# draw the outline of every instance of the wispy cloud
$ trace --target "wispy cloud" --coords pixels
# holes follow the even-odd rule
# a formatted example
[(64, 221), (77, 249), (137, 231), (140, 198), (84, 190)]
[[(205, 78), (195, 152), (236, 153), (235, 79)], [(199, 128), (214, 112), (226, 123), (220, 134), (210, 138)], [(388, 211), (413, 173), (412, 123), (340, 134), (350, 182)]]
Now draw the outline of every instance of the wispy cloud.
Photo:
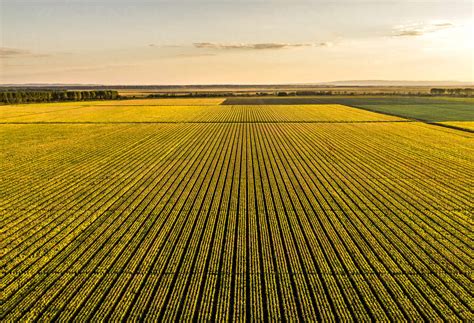
[(426, 34), (448, 29), (455, 27), (455, 25), (451, 23), (447, 22), (442, 22), (438, 23), (416, 23), (404, 25), (400, 25), (396, 26), (392, 29), (392, 36), (396, 37), (415, 36), (422, 36)]
[(174, 53), (176, 54), (159, 55), (160, 59), (190, 59), (194, 58), (213, 57), (218, 55), (214, 53)]
[(192, 58), (205, 57), (209, 57), (216, 56), (216, 54), (209, 53), (195, 54), (190, 54), (180, 53), (182, 54), (177, 54), (172, 56), (172, 57), (177, 58)]
[(9, 58), (30, 57), (45, 57), (50, 56), (45, 54), (40, 54), (34, 53), (28, 50), (22, 49), (10, 48), (4, 47), (0, 47), (0, 58)]
[(202, 42), (198, 43), (193, 43), (194, 47), (202, 49), (230, 50), (273, 50), (293, 48), (312, 47), (328, 47), (333, 45), (329, 42), (313, 43), (224, 43)]
[(159, 44), (151, 43), (147, 45), (149, 46), (147, 47), (158, 48), (160, 49), (165, 48), (181, 48), (186, 47), (185, 45), (173, 44)]

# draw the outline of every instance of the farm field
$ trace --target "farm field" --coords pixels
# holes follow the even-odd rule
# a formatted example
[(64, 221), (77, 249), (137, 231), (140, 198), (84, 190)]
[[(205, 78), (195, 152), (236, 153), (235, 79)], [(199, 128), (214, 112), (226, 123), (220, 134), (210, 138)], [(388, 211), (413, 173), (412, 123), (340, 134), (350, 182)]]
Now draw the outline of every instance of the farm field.
[[(291, 122), (297, 121), (314, 122), (359, 122), (382, 121), (396, 121), (403, 122), (408, 121), (397, 117), (364, 111), (360, 109), (334, 104), (306, 106), (292, 106), (291, 110), (284, 106), (266, 106), (256, 110), (254, 106), (238, 106), (218, 105), (218, 100), (216, 104), (196, 107), (192, 105), (181, 105), (181, 103), (188, 103), (187, 99), (174, 102), (170, 99), (146, 100), (140, 106), (133, 100), (126, 105), (127, 101), (122, 101), (118, 104), (99, 102), (91, 104), (77, 105), (72, 107), (59, 104), (55, 107), (48, 106), (24, 105), (18, 110), (13, 106), (0, 108), (1, 114), (0, 122), (5, 123), (104, 123), (119, 122), (126, 123), (167, 122), (171, 123), (194, 122)], [(163, 101), (165, 105), (157, 105)], [(170, 101), (176, 105), (169, 104)]]
[[(191, 101), (158, 99), (88, 103), (0, 106), (0, 206), (1, 222), (0, 261), (1, 301), (0, 320), (84, 321), (151, 320), (335, 320), (474, 320), (473, 241), (474, 134), (351, 107), (338, 102), (280, 105), (254, 105), (247, 100), (244, 105), (218, 105), (224, 100), (202, 99)], [(471, 115), (460, 106), (456, 115)], [(438, 120), (452, 122), (473, 120)]]
[(468, 98), (427, 97), (375, 97), (327, 96), (322, 97), (276, 97), (254, 98), (229, 98), (222, 104), (270, 105), (323, 104), (339, 104), (353, 106), (372, 111), (394, 115), (405, 118), (415, 119), (427, 122), (436, 123), (440, 122), (454, 125), (458, 122), (474, 122), (474, 98)]
[(469, 130), (474, 131), (474, 121), (463, 121), (457, 122), (459, 121), (456, 121), (452, 122), (441, 122), (441, 124), (445, 124), (451, 126), (457, 127), (461, 129), (465, 129)]
[[(146, 114), (148, 109), (156, 120), (157, 111), (161, 117), (168, 112), (174, 117), (180, 120), (188, 114), (203, 112), (192, 108), (188, 108), (197, 105), (202, 107), (209, 106), (215, 107), (224, 101), (223, 99), (194, 99), (159, 99), (149, 100), (145, 99), (137, 100), (94, 101), (72, 102), (50, 103), (42, 103), (0, 106), (0, 122), (29, 121), (44, 121), (51, 122), (66, 117), (68, 121), (74, 121), (73, 117), (80, 116), (88, 118), (87, 120), (106, 122), (104, 121), (114, 121), (117, 115), (125, 117), (123, 120), (129, 121), (127, 113), (128, 109), (132, 111), (132, 116), (140, 114)], [(167, 106), (182, 107), (178, 111), (171, 108), (166, 109)], [(184, 116), (175, 116), (181, 112), (187, 113)], [(141, 107), (138, 114), (135, 107)], [(93, 116), (88, 117), (89, 113)]]

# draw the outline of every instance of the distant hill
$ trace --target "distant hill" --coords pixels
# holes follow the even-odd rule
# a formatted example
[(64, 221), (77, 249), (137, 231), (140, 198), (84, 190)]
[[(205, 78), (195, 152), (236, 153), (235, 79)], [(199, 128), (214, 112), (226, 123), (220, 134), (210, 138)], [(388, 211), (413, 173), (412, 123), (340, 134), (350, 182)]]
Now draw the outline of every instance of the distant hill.
[(338, 81), (319, 83), (320, 85), (339, 86), (440, 86), (438, 87), (447, 86), (473, 86), (474, 83), (453, 81), (414, 81), (392, 80), (347, 80), (345, 81)]
[(104, 85), (96, 84), (79, 84), (69, 83), (71, 84), (61, 83), (20, 83), (18, 84), (0, 84), (0, 87), (16, 87), (33, 88), (40, 87), (38, 88), (53, 87), (82, 87), (86, 86), (91, 87), (99, 87)]
[(178, 90), (201, 89), (205, 90), (214, 89), (283, 89), (306, 88), (348, 87), (473, 87), (474, 83), (470, 82), (448, 81), (414, 81), (392, 80), (346, 80), (344, 81), (339, 81), (312, 83), (273, 84), (215, 84), (161, 85), (146, 84), (140, 85), (127, 85), (79, 84), (43, 83), (13, 84), (0, 84), (0, 88), (15, 88), (38, 89), (80, 89), (84, 90), (89, 89), (142, 89), (169, 90), (174, 89)]

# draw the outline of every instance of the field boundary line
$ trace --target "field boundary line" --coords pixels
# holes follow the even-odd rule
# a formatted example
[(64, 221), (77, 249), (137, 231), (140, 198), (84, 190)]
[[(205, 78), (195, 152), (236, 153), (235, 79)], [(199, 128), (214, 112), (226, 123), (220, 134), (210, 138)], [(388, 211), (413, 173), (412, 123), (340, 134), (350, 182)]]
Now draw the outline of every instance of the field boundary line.
[[(50, 122), (46, 121), (30, 122), (0, 122), (0, 125), (67, 125), (71, 124), (84, 125), (93, 125), (97, 124), (101, 125), (118, 124), (276, 124), (299, 123), (311, 123), (332, 124), (373, 123), (399, 123), (422, 122), (426, 123), (426, 121), (405, 119), (407, 120), (355, 120), (351, 121), (337, 120), (297, 120), (265, 121), (266, 120), (258, 121), (111, 121), (97, 122), (93, 121), (89, 122), (88, 121), (68, 122), (54, 121)], [(444, 127), (448, 125), (440, 124)], [(456, 126), (448, 126), (452, 128)]]

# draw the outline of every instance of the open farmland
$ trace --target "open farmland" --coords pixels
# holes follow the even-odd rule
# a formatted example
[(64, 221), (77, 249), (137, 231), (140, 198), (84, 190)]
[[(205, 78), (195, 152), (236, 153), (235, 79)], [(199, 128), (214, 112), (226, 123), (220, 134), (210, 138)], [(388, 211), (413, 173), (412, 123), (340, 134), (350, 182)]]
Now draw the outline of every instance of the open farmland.
[(9, 106), (0, 106), (1, 311), (0, 320), (70, 320), (85, 321), (130, 319), (271, 320), (474, 320), (473, 289), (473, 224), (474, 134), (328, 102), (318, 105), (217, 105), (223, 100), (203, 99), (188, 101), (183, 99)]
[(412, 119), (429, 123), (437, 123), (450, 126), (457, 128), (474, 132), (474, 98), (432, 97), (422, 97), (372, 96), (374, 97), (366, 96), (324, 96), (316, 97), (254, 97), (250, 98), (236, 97), (227, 99), (223, 104), (230, 105), (238, 104), (245, 105), (295, 105), (318, 104), (339, 104), (356, 107), (367, 110)]

